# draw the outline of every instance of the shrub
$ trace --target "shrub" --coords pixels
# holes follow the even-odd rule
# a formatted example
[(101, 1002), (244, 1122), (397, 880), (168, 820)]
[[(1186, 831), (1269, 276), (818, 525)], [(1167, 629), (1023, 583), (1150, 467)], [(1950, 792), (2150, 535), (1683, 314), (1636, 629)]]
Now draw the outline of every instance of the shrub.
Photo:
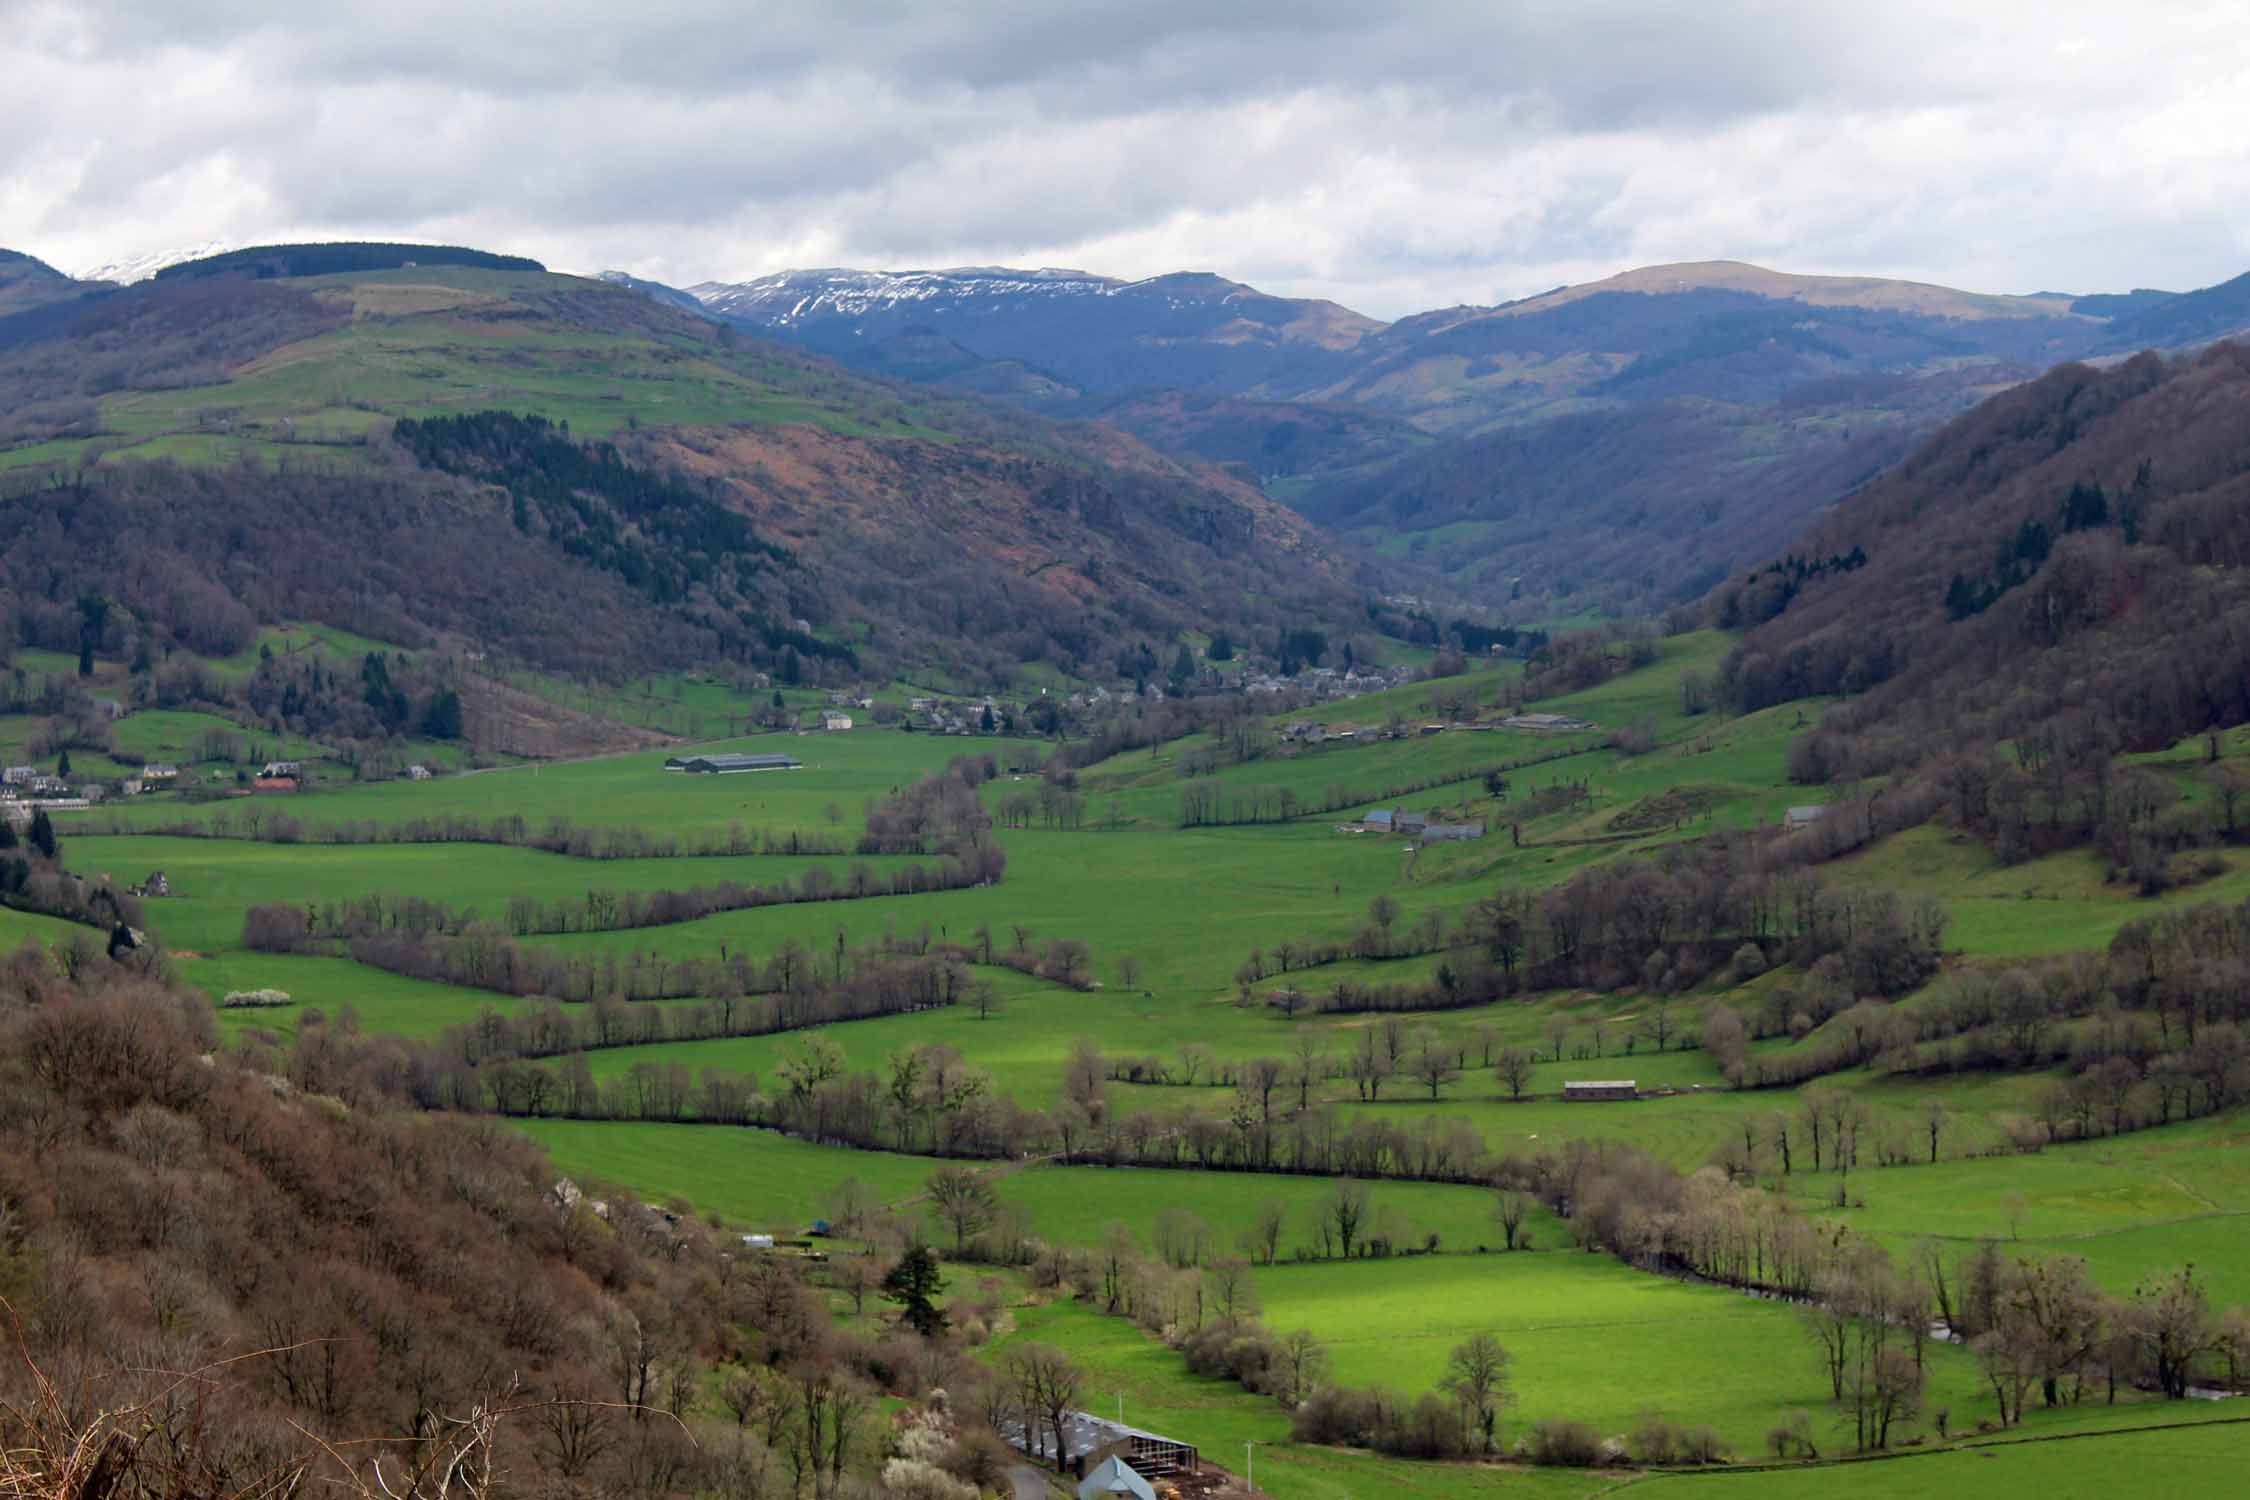
[(1592, 1467), (1600, 1460), (1601, 1438), (1594, 1428), (1584, 1422), (1566, 1419), (1544, 1419), (1534, 1424), (1530, 1438), (1530, 1456), (1534, 1463), (1547, 1466)]
[(1279, 1371), (1282, 1355), (1279, 1343), (1269, 1331), (1256, 1324), (1242, 1324), (1230, 1328), (1222, 1325), (1210, 1325), (1190, 1335), (1181, 1348), (1191, 1373), (1233, 1379), (1253, 1394), (1271, 1394), (1281, 1383)]
[(1722, 1441), (1714, 1429), (1709, 1424), (1698, 1424), (1681, 1433), (1680, 1458), (1683, 1463), (1703, 1465), (1724, 1463), (1731, 1453), (1731, 1448)]
[(1291, 1438), (1296, 1441), (1341, 1446), (1371, 1447), (1382, 1422), (1384, 1399), (1379, 1391), (1325, 1385), (1311, 1394), (1298, 1408), (1291, 1422)]
[(1402, 1410), (1377, 1433), (1376, 1447), (1387, 1453), (1416, 1459), (1435, 1460), (1460, 1458), (1466, 1451), (1466, 1437), (1459, 1409), (1434, 1393), (1426, 1393), (1410, 1407)]

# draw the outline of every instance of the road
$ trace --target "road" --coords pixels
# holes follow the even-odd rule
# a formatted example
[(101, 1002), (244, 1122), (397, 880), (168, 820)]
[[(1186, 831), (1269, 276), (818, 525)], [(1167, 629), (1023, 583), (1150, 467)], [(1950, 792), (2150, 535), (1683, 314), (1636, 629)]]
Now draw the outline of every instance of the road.
[(1014, 1491), (1015, 1500), (1049, 1500), (1052, 1494), (1047, 1473), (1043, 1470), (1026, 1464), (1013, 1467), (1009, 1472)]

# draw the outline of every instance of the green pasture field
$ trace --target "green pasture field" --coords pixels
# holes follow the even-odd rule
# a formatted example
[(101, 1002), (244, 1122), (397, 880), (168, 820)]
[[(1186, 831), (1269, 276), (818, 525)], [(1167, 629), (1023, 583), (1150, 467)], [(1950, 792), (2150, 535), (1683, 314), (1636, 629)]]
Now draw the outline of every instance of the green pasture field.
[(2217, 1420), (2188, 1425), (2046, 1441), (2010, 1441), (1959, 1445), (1895, 1459), (1763, 1469), (1755, 1473), (1667, 1474), (1634, 1486), (1653, 1500), (1707, 1500), (1716, 1495), (1743, 1500), (1921, 1500), (1925, 1497), (2035, 1497), (2039, 1500), (2115, 1500), (2121, 1496), (2213, 1496), (2238, 1492), (2249, 1434), (2240, 1426)]
[(185, 766), (195, 763), (198, 742), (205, 733), (218, 732), (233, 737), (252, 760), (291, 759), (315, 762), (328, 757), (326, 748), (308, 739), (249, 728), (217, 715), (187, 710), (145, 709), (128, 714), (112, 723), (112, 745), (148, 761), (167, 761)]
[(1837, 880), (1938, 895), (1950, 913), (1946, 946), (1974, 954), (2001, 957), (2031, 957), (2102, 947), (2121, 926), (2167, 907), (2238, 901), (2250, 896), (2250, 865), (2238, 855), (2224, 856), (2227, 873), (2153, 898), (2141, 897), (2130, 884), (2104, 881), (2101, 859), (2089, 850), (2070, 850), (2009, 866), (1973, 839), (1930, 825), (1894, 835), (1871, 848), (1832, 862), (1822, 873)]
[[(1460, 731), (1359, 744), (1323, 745), (1277, 751), (1258, 760), (1226, 766), (1207, 776), (1187, 774), (1185, 759), (1209, 741), (1202, 736), (1117, 756), (1080, 778), (1090, 824), (1105, 824), (1115, 809), (1139, 826), (1174, 827), (1180, 823), (1182, 789), (1189, 781), (1214, 783), (1232, 793), (1268, 788), (1287, 788), (1305, 808), (1342, 800), (1342, 807), (1324, 814), (1303, 814), (1305, 821), (1330, 823), (1356, 818), (1370, 806), (1457, 807), (1467, 817), (1492, 804), (1477, 780), (1487, 767), (1595, 745), (1593, 736), (1549, 737), (1534, 731)], [(1575, 757), (1517, 773), (1542, 778), (1576, 767)], [(1385, 798), (1384, 789), (1440, 778), (1447, 784)], [(989, 786), (987, 796), (995, 805), (1012, 790), (1007, 777)]]
[(177, 978), (207, 992), (216, 1007), (228, 992), (277, 988), (293, 997), (284, 1006), (220, 1008), (214, 1013), (227, 1031), (254, 1029), (289, 1035), (298, 1030), (304, 1010), (317, 1009), (334, 1025), (347, 1007), (357, 1015), (359, 1028), (365, 1033), (427, 1038), (472, 1021), (487, 1007), (508, 1013), (523, 1004), (515, 999), (396, 975), (342, 958), (236, 952), (210, 957), (172, 959)]
[(518, 1119), (508, 1122), (540, 1142), (561, 1170), (636, 1191), (653, 1201), (684, 1197), (699, 1209), (749, 1226), (797, 1233), (824, 1214), (834, 1189), (849, 1177), (867, 1185), (886, 1203), (902, 1202), (919, 1194), (930, 1173), (946, 1163), (928, 1158), (878, 1152), (844, 1152), (745, 1127)]
[[(855, 863), (886, 872), (909, 862), (897, 856), (777, 856), (590, 860), (522, 847), (479, 844), (275, 844), (236, 840), (142, 835), (66, 836), (66, 855), (74, 871), (132, 884), (161, 869), (176, 895), (147, 902), (148, 918), (169, 946), (209, 954), (240, 948), (244, 912), (252, 905), (270, 902), (322, 904), (374, 893), (410, 895), (477, 912), (495, 924), (504, 924), (509, 900), (521, 894), (548, 906), (559, 900), (577, 903), (590, 890), (649, 891), (721, 884), (766, 884), (822, 867), (841, 880)], [(650, 936), (663, 928), (613, 933)]]
[[(1314, 1249), (1313, 1226), (1333, 1185), (1329, 1179), (1278, 1174), (1217, 1173), (1188, 1170), (1044, 1165), (1002, 1178), (998, 1189), (1002, 1200), (1025, 1208), (1040, 1233), (1056, 1243), (1091, 1246), (1104, 1241), (1113, 1225), (1122, 1223), (1149, 1243), (1154, 1220), (1166, 1208), (1180, 1208), (1213, 1226), (1213, 1254), (1236, 1254), (1235, 1230), (1268, 1201), (1287, 1206), (1286, 1228), (1280, 1243), (1283, 1258)], [(1369, 1183), (1369, 1223), (1386, 1223), (1400, 1245), (1419, 1248), (1435, 1233), (1444, 1252), (1459, 1252), (1499, 1246), (1503, 1237), (1492, 1216), (1496, 1199), (1491, 1190), (1466, 1184)], [(1525, 1220), (1528, 1231), (1559, 1244), (1560, 1225), (1541, 1209)]]
[(0, 951), (12, 952), (28, 941), (47, 948), (82, 937), (99, 946), (105, 941), (101, 930), (74, 922), (0, 906)]
[[(1554, 1248), (1512, 1255), (1416, 1257), (1404, 1260), (1279, 1266), (1256, 1273), (1267, 1326), (1279, 1331), (1308, 1327), (1326, 1343), (1340, 1384), (1379, 1385), (1414, 1395), (1441, 1383), (1449, 1351), (1471, 1332), (1491, 1331), (1510, 1352), (1516, 1403), (1507, 1423), (1511, 1439), (1530, 1421), (1559, 1416), (1588, 1421), (1605, 1434), (1627, 1432), (1640, 1412), (1653, 1408), (1678, 1421), (1710, 1423), (1742, 1456), (1760, 1452), (1765, 1432), (1797, 1408), (1826, 1412), (1828, 1380), (1791, 1306), (1650, 1275), (1608, 1258)], [(1961, 1351), (1942, 1345), (1931, 1350), (1929, 1407), (1949, 1406), (1965, 1427), (1991, 1404), (1972, 1361)]]
[[(532, 693), (564, 707), (699, 742), (729, 732), (729, 723), (771, 705), (772, 690), (745, 692), (711, 678), (677, 673), (652, 675), (618, 686), (574, 684), (538, 673), (516, 672), (502, 676), (507, 685)], [(800, 709), (827, 704), (826, 693), (807, 689), (782, 689), (785, 703)]]
[(2080, 1256), (2104, 1288), (2122, 1296), (2146, 1279), (2193, 1264), (2215, 1304), (2250, 1303), (2250, 1133), (2250, 1123), (2238, 1113), (2104, 1139), (2053, 1145), (2036, 1154), (1941, 1159), (1936, 1162), (1854, 1173), (1853, 1192), (1865, 1205), (1837, 1212), (1822, 1205), (1827, 1176), (1802, 1176), (1792, 1185), (1810, 1210), (1827, 1213), (1903, 1255), (1922, 1237), (1936, 1237), (1958, 1254), (1989, 1238), (2008, 1254)]
[[(919, 1197), (929, 1175), (949, 1162), (913, 1155), (820, 1147), (752, 1127), (516, 1119), (510, 1123), (543, 1142), (560, 1167), (658, 1198), (678, 1196), (752, 1227), (789, 1230), (823, 1215), (834, 1186), (851, 1177), (869, 1186), (885, 1203), (906, 1204)], [(1114, 1224), (1124, 1224), (1148, 1245), (1155, 1219), (1164, 1208), (1178, 1207), (1211, 1225), (1211, 1254), (1238, 1254), (1233, 1239), (1250, 1212), (1271, 1200), (1288, 1206), (1282, 1255), (1312, 1246), (1312, 1222), (1332, 1184), (1328, 1179), (1287, 1175), (1039, 1164), (1016, 1170), (1000, 1169), (995, 1179), (1000, 1200), (1026, 1211), (1036, 1232), (1056, 1243), (1091, 1246), (1104, 1241)], [(1490, 1190), (1466, 1185), (1375, 1183), (1369, 1185), (1371, 1225), (1380, 1217), (1406, 1242), (1420, 1244), (1433, 1232), (1447, 1251), (1499, 1244)], [(1526, 1224), (1552, 1243), (1560, 1243), (1560, 1228), (1540, 1210)]]
[[(1090, 944), (1098, 977), (1112, 983), (1116, 958), (1133, 952), (1143, 964), (1142, 982), (1163, 1004), (1141, 1008), (1157, 1013), (1208, 1002), (1224, 988), (1249, 948), (1287, 936), (1350, 936), (1374, 895), (1394, 887), (1398, 856), (1373, 840), (1339, 838), (1325, 826), (1267, 825), (1249, 829), (1062, 833), (1039, 830), (1006, 832), (999, 839), (1010, 860), (1004, 881), (994, 887), (920, 895), (896, 911), (874, 911), (871, 903), (795, 908), (725, 914), (657, 932), (557, 938), (557, 944), (601, 947), (625, 937), (624, 947), (660, 946), (673, 953), (714, 951), (721, 941), (769, 950), (787, 937), (828, 943), (840, 926), (855, 943), (879, 937), (894, 919), (904, 928), (926, 920), (960, 942), (987, 922), (999, 943), (1011, 943), (1011, 923), (1028, 926), (1036, 942), (1069, 937)], [(1399, 891), (1406, 923), (1426, 904), (1455, 910), (1469, 898), (1462, 890)]]
[[(581, 827), (636, 827), (649, 833), (689, 836), (739, 823), (751, 830), (775, 828), (851, 838), (860, 830), (862, 806), (966, 753), (999, 753), (1000, 743), (857, 730), (828, 735), (765, 735), (715, 744), (705, 749), (793, 755), (804, 764), (797, 770), (718, 776), (665, 772), (661, 766), (672, 750), (640, 751), (548, 765), (511, 766), (421, 782), (399, 781), (317, 788), (288, 800), (285, 811), (308, 824), (359, 820), (394, 825), (423, 817), (521, 815), (536, 829), (557, 818)], [(162, 822), (182, 815), (180, 807), (126, 808), (127, 816)], [(833, 803), (843, 819), (832, 826), (825, 811)]]
[[(1360, 1500), (1396, 1496), (1414, 1500), (1481, 1500), (1485, 1497), (1583, 1497), (1601, 1493), (1617, 1483), (1615, 1473), (1410, 1462), (1349, 1450), (1289, 1443), (1287, 1416), (1271, 1398), (1251, 1395), (1234, 1382), (1188, 1375), (1178, 1354), (1125, 1319), (1104, 1317), (1081, 1303), (1054, 1301), (1017, 1308), (1008, 1335), (987, 1347), (995, 1359), (1017, 1340), (1047, 1342), (1065, 1349), (1086, 1373), (1081, 1399), (1094, 1412), (1115, 1415), (1120, 1399), (1126, 1422), (1197, 1444), (1206, 1461), (1243, 1474), (1245, 1442), (1256, 1442), (1254, 1472), (1260, 1491), (1291, 1500)], [(1377, 1276), (1391, 1263), (1368, 1264)]]

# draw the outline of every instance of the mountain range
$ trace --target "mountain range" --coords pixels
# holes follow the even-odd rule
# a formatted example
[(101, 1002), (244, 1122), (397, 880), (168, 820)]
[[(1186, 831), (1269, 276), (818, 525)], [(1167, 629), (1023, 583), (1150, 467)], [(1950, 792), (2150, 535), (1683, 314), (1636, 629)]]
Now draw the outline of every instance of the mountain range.
[[(228, 251), (179, 263), (135, 262), (135, 286), (74, 280), (25, 255), (0, 256), (0, 336), (24, 393), (0, 437), (190, 447), (209, 438), (165, 428), (181, 414), (154, 395), (99, 397), (88, 382), (22, 373), (65, 348), (131, 364), (123, 384), (241, 385), (304, 314), (300, 305), (264, 334), (232, 329), (217, 342), (251, 363), (179, 369), (180, 339), (123, 353), (111, 325), (181, 303), (184, 283), (263, 277), (455, 336), (518, 317), (559, 334), (588, 318), (635, 339), (683, 340), (786, 380), (788, 399), (762, 387), (634, 414), (651, 428), (634, 443), (701, 472), (795, 474), (892, 548), (897, 509), (937, 514), (924, 471), (950, 473), (961, 433), (1022, 455), (1060, 452), (1199, 497), (1154, 506), (1194, 534), (1219, 512), (1244, 518), (1209, 535), (1289, 539), (1284, 572), (1317, 557), (1307, 585), (1333, 591), (1367, 558), (1388, 587), (1528, 621), (1599, 611), (1648, 612), (1699, 598), (1736, 571), (1765, 562), (1953, 418), (2061, 363), (2196, 346), (2250, 327), (2250, 275), (2196, 292), (1994, 295), (1884, 278), (1791, 275), (1727, 260), (1649, 267), (1495, 306), (1456, 306), (1384, 322), (1326, 300), (1283, 297), (1204, 272), (1125, 280), (1072, 270), (981, 267), (912, 273), (824, 268), (677, 288), (612, 271), (596, 282), (547, 275), (533, 262), (435, 246), (376, 245)], [(1139, 553), (1056, 534), (1034, 543), (1033, 510), (995, 504), (982, 533), (974, 508), (949, 512), (945, 523), (1054, 584), (1100, 592), (1088, 577)], [(595, 410), (502, 380), (485, 397), (604, 432)], [(371, 412), (412, 416), (460, 409), (458, 392), (410, 387), (366, 404)], [(275, 384), (268, 421), (366, 423), (333, 399), (307, 410)], [(787, 501), (768, 520), (820, 550), (827, 538)], [(792, 433), (805, 390), (833, 392), (827, 415)], [(478, 269), (539, 277), (489, 296)], [(367, 354), (372, 334), (355, 328), (314, 337)], [(114, 417), (161, 406), (162, 416), (121, 434)], [(910, 460), (899, 443), (911, 430), (941, 443)], [(494, 356), (471, 343), (463, 361), (485, 379)], [(1178, 597), (1184, 579), (1151, 577), (1152, 598)], [(639, 345), (615, 352), (622, 370), (654, 353)], [(878, 410), (895, 419), (847, 431)]]
[(1951, 416), (2062, 361), (2200, 344), (2250, 326), (2250, 276), (2202, 292), (1994, 295), (1884, 278), (1789, 275), (1729, 260), (1651, 267), (1501, 305), (1444, 308), (1384, 323), (1328, 301), (1279, 297), (1213, 274), (1175, 274), (1130, 282), (1071, 270), (987, 267), (898, 273), (826, 268), (673, 289), (620, 280), (875, 376), (1001, 399), (1048, 414), (1106, 420), (1173, 454), (1227, 464), (1344, 539), (1466, 599), (1538, 613), (1654, 607), (1691, 598), (1899, 458)]

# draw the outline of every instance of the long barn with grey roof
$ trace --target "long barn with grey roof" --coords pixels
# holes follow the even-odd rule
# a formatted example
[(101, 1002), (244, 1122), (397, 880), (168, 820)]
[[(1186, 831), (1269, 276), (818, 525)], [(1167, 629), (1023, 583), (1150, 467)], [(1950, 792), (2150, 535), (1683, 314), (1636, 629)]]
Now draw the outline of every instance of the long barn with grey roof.
[(663, 766), (668, 771), (708, 774), (729, 774), (801, 768), (801, 761), (784, 754), (750, 754), (722, 753), (669, 758)]

